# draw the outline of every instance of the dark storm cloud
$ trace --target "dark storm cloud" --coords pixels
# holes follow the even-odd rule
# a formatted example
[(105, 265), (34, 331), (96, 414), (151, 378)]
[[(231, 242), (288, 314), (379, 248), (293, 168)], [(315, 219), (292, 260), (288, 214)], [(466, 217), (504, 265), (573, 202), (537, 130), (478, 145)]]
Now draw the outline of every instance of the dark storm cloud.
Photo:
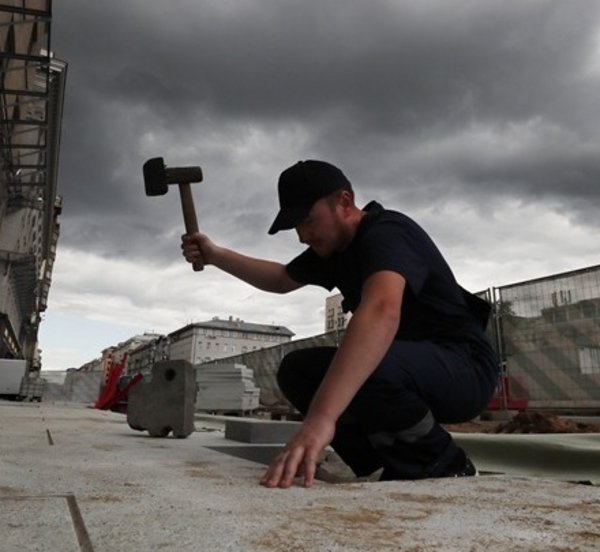
[[(183, 263), (179, 246), (183, 226), (177, 191), (172, 188), (165, 197), (145, 197), (141, 167), (148, 158), (162, 155), (169, 166), (201, 164), (206, 180), (193, 188), (200, 226), (216, 243), (257, 256), (286, 261), (300, 250), (296, 233), (265, 234), (277, 210), (276, 182), (279, 172), (299, 159), (322, 158), (340, 165), (353, 183), (361, 206), (373, 198), (415, 217), (439, 244), (460, 282), (473, 291), (598, 263), (600, 148), (600, 3), (596, 0), (241, 0), (56, 0), (53, 4), (51, 47), (57, 57), (69, 63), (59, 167), (59, 192), (64, 198), (60, 240), (51, 293), (52, 311), (73, 317), (75, 329), (55, 318), (57, 336), (44, 344), (45, 363), (66, 335), (67, 350), (81, 349), (81, 359), (49, 362), (49, 366), (76, 366), (96, 356), (101, 349), (127, 337), (120, 331), (102, 337), (104, 330), (89, 319), (127, 325), (133, 335), (154, 327), (167, 333), (190, 322), (231, 315), (250, 321), (286, 325), (303, 338), (323, 331), (323, 290), (311, 286), (282, 299), (254, 290), (210, 266), (200, 276)], [(84, 336), (86, 328), (97, 344)]]
[(514, 3), (467, 1), (405, 3), (342, 1), (297, 2), (251, 1), (235, 2), (172, 2), (167, 10), (147, 2), (106, 2), (71, 7), (57, 14), (87, 28), (81, 48), (91, 56), (83, 69), (90, 94), (104, 94), (131, 105), (148, 104), (169, 124), (188, 119), (190, 114), (208, 108), (221, 116), (294, 118), (319, 113), (325, 109), (346, 107), (363, 121), (394, 126), (454, 123), (463, 124), (465, 116), (500, 119), (529, 117), (533, 108), (545, 111), (561, 103), (561, 96), (579, 93), (574, 81), (590, 53), (600, 7), (597, 2), (584, 0), (575, 4), (558, 1)]
[(287, 2), (271, 0), (147, 2), (107, 0), (91, 3), (62, 0), (54, 4), (53, 47), (57, 56), (69, 62), (60, 187), (65, 199), (64, 243), (108, 254), (152, 249), (157, 257), (171, 258), (173, 190), (167, 202), (142, 197), (141, 165), (148, 156), (168, 154), (170, 165), (199, 157), (213, 179), (203, 190), (203, 201), (215, 207), (210, 214), (219, 233), (224, 226), (244, 244), (253, 232), (264, 233), (264, 217), (272, 219), (278, 156), (273, 151), (271, 161), (255, 169), (239, 163), (252, 140), (249, 126), (269, 135), (298, 125), (308, 136), (297, 157), (319, 156), (337, 161), (358, 180), (381, 192), (404, 182), (418, 182), (411, 190), (413, 201), (456, 194), (508, 194), (528, 199), (560, 198), (577, 215), (593, 223), (589, 205), (600, 200), (598, 147), (600, 140), (596, 118), (599, 109), (598, 74), (587, 71), (598, 34), (600, 3), (591, 0), (565, 1), (487, 2), (468, 0), (403, 2), (354, 0)]

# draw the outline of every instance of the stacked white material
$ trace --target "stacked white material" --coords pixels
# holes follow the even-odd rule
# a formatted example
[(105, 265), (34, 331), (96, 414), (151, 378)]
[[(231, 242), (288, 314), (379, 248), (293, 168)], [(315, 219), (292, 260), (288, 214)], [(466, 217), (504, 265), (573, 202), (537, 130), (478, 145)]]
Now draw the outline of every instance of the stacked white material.
[(260, 389), (254, 385), (254, 372), (242, 364), (229, 363), (204, 366), (197, 366), (197, 377), (198, 391), (196, 403), (196, 410), (205, 411), (246, 411), (258, 408), (259, 402)]
[(40, 401), (43, 393), (46, 380), (40, 377), (23, 377), (21, 381), (20, 396), (22, 400), (31, 401), (35, 400)]

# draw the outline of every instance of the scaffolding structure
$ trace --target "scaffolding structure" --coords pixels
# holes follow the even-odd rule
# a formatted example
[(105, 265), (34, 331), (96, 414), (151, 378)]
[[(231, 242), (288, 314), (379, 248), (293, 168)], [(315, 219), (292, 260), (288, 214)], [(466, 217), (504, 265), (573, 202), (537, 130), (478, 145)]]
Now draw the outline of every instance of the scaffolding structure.
[(52, 0), (14, 0), (0, 3), (0, 358), (25, 358), (33, 368), (39, 367), (37, 356), (37, 334), (42, 313), (46, 308), (59, 231), (58, 219), (63, 202), (57, 195), (57, 180), (61, 125), (67, 64), (53, 57), (50, 47)]

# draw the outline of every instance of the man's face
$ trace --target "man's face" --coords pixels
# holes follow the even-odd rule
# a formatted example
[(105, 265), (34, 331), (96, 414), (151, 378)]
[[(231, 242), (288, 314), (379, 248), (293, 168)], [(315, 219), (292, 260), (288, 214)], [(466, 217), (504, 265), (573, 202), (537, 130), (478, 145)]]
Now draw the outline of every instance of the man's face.
[(320, 258), (328, 258), (334, 253), (345, 248), (348, 242), (346, 229), (343, 223), (343, 219), (341, 211), (335, 199), (329, 198), (323, 198), (315, 202), (307, 217), (300, 222), (296, 227), (296, 231), (300, 242), (308, 245)]

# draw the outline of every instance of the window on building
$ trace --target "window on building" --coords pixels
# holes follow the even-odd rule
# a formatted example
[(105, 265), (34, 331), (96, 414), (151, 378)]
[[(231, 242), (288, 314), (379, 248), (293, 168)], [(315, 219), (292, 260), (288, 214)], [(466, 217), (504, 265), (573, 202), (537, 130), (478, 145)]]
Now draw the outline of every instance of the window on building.
[(579, 349), (579, 360), (580, 372), (585, 375), (600, 374), (600, 347), (587, 347)]
[(584, 318), (593, 318), (597, 316), (596, 311), (596, 306), (593, 302), (589, 301), (580, 301), (579, 306)]

